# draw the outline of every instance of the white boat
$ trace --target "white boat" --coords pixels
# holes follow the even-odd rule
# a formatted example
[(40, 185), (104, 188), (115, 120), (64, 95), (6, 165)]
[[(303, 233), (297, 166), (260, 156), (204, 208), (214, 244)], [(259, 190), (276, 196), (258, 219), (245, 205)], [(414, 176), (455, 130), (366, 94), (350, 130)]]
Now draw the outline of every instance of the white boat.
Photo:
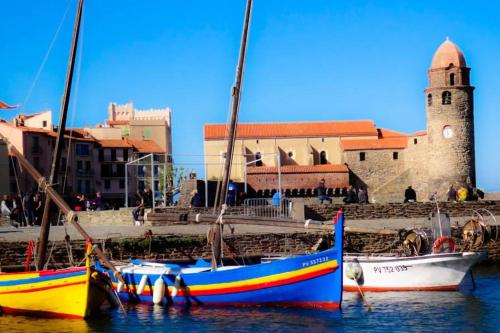
[(473, 266), (480, 261), (486, 258), (486, 253), (476, 252), (462, 252), (460, 253), (452, 253), (432, 254), (420, 256), (403, 257), (397, 256), (376, 256), (348, 255), (344, 256), (343, 283), (343, 291), (372, 291), (376, 292), (393, 291), (450, 291), (457, 290)]

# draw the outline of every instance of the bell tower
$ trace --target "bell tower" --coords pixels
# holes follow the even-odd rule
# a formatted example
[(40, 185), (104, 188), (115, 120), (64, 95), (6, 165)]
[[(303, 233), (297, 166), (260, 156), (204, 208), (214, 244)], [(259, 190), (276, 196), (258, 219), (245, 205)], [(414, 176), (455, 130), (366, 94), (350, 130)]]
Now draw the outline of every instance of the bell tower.
[(470, 69), (466, 64), (465, 58), (461, 50), (447, 38), (439, 47), (433, 57), (431, 67), (428, 72), (429, 86), (425, 90), (426, 102), (428, 150), (427, 169), (429, 178), (427, 186), (430, 194), (436, 190), (440, 199), (444, 196), (448, 187), (453, 184), (455, 187), (469, 184), (474, 187), (476, 183), (475, 164), (474, 138), (473, 95), (474, 88), (470, 84)]

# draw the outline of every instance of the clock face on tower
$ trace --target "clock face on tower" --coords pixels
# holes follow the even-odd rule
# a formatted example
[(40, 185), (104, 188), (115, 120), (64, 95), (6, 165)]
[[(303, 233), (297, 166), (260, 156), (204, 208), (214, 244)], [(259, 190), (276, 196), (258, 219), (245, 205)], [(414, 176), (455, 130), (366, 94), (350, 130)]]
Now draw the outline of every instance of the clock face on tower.
[(445, 126), (443, 129), (443, 137), (447, 139), (449, 139), (453, 137), (454, 133), (452, 128), (450, 127), (452, 126)]

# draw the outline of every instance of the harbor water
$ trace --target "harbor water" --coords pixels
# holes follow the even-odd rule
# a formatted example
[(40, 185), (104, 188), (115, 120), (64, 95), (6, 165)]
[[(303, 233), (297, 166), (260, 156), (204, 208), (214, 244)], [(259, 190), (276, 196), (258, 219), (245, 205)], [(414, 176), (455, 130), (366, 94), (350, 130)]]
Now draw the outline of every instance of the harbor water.
[(0, 316), (0, 332), (188, 332), (358, 332), (500, 332), (500, 265), (475, 267), (474, 272), (475, 290), (470, 277), (459, 292), (437, 292), (367, 293), (366, 298), (373, 308), (371, 312), (367, 311), (359, 295), (355, 293), (345, 293), (342, 310), (336, 311), (312, 310), (285, 308), (205, 308), (201, 307), (187, 308), (138, 305), (126, 305), (126, 314), (117, 309), (110, 309), (98, 317), (86, 321), (70, 320), (40, 319), (10, 316)]

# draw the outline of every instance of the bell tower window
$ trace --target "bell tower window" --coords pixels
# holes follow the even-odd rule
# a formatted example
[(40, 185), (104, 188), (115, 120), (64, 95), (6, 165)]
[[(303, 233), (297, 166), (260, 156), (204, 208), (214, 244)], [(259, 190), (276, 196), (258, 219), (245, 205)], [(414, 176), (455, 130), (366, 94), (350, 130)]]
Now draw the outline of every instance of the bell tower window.
[(443, 105), (447, 105), (451, 104), (451, 93), (448, 91), (444, 91), (442, 94), (442, 103)]
[(454, 86), (455, 84), (455, 74), (453, 73), (451, 73), (449, 77), (450, 86)]
[(428, 106), (432, 106), (432, 94), (428, 94), (427, 99), (427, 104)]

